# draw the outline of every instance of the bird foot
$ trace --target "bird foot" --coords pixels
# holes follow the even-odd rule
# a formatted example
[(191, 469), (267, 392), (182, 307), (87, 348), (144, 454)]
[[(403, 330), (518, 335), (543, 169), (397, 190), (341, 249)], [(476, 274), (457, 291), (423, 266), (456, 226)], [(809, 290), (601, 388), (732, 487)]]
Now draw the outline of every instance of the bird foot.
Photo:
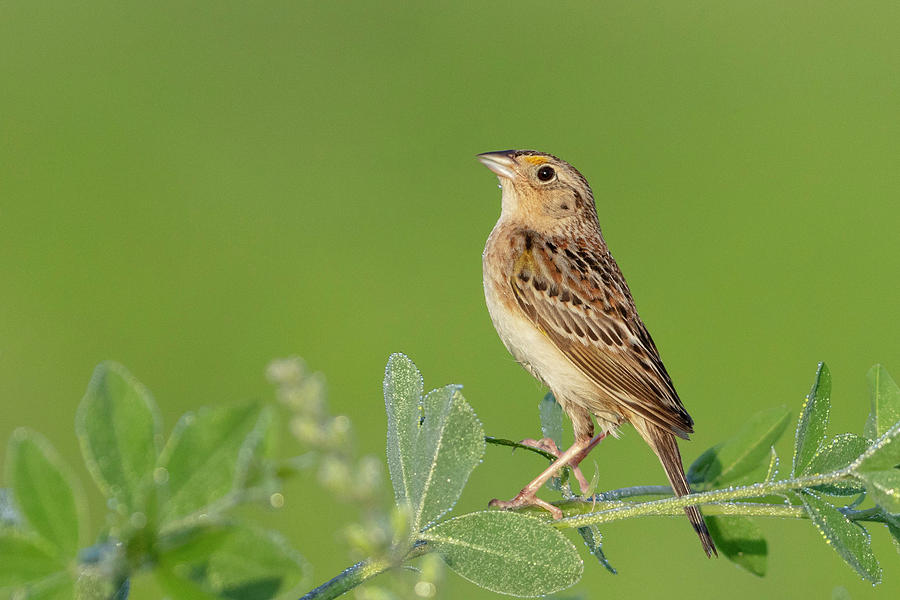
[[(523, 445), (542, 450), (549, 453), (558, 458), (561, 453), (553, 439), (546, 437), (539, 440), (530, 438), (522, 440), (519, 443)], [(569, 464), (568, 466), (572, 468), (574, 476), (578, 482), (582, 494), (586, 493), (589, 487), (589, 483), (578, 466)]]
[(536, 497), (535, 492), (526, 487), (516, 496), (512, 500), (506, 501), (502, 501), (498, 499), (494, 499), (489, 502), (489, 506), (507, 510), (532, 506), (537, 506), (550, 512), (554, 519), (558, 520), (563, 516), (562, 511), (557, 507)]

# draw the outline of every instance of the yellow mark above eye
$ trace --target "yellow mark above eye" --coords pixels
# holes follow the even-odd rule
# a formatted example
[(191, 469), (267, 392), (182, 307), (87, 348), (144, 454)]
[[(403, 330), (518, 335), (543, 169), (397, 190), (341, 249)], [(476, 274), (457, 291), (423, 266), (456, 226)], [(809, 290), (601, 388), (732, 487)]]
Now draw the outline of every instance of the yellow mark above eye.
[(536, 155), (529, 155), (523, 157), (525, 161), (535, 165), (539, 165), (548, 162), (547, 157)]

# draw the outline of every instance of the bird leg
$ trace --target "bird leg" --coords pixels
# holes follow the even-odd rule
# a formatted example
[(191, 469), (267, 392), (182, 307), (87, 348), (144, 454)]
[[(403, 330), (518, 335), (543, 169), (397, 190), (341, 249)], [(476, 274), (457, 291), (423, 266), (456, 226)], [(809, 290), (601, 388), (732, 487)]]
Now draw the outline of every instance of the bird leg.
[(561, 519), (562, 511), (558, 508), (536, 497), (536, 492), (563, 467), (570, 464), (578, 456), (580, 461), (588, 450), (597, 443), (589, 437), (577, 438), (571, 447), (564, 452), (546, 469), (527, 485), (511, 501), (501, 501), (495, 498), (489, 502), (489, 506), (505, 509), (510, 509), (536, 505), (548, 510), (555, 519)]
[[(583, 494), (588, 490), (589, 484), (587, 480), (580, 469), (579, 464), (596, 445), (606, 437), (607, 432), (603, 432), (592, 439), (589, 444), (581, 453), (571, 460), (568, 464), (572, 469), (575, 477), (579, 484), (580, 489)], [(519, 441), (520, 444), (545, 451), (559, 458), (560, 452), (556, 444), (552, 438), (545, 437), (539, 440), (529, 438)]]

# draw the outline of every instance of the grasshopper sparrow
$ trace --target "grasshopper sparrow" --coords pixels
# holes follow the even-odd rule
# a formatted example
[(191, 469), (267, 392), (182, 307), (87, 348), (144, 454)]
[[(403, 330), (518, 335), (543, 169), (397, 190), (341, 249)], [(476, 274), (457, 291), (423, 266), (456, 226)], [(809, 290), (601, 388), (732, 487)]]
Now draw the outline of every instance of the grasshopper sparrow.
[[(478, 159), (498, 176), (502, 193), (502, 213), (487, 241), (483, 256), (483, 280), (487, 307), (498, 334), (510, 353), (534, 376), (549, 388), (573, 423), (575, 442), (562, 454), (549, 439), (530, 443), (549, 449), (559, 458), (509, 502), (494, 500), (490, 504), (504, 509), (538, 504), (560, 519), (562, 511), (535, 496), (543, 484), (566, 464), (574, 468), (583, 492), (587, 485), (577, 466), (598, 441), (628, 421), (658, 455), (676, 496), (690, 494), (675, 436), (687, 439), (694, 423), (682, 404), (651, 337), (639, 316), (629, 289), (602, 236), (591, 189), (583, 176), (572, 166), (550, 154), (527, 150), (513, 150), (479, 154)], [(708, 556), (717, 551), (696, 505), (684, 509)], [(594, 437), (594, 418), (601, 433)]]

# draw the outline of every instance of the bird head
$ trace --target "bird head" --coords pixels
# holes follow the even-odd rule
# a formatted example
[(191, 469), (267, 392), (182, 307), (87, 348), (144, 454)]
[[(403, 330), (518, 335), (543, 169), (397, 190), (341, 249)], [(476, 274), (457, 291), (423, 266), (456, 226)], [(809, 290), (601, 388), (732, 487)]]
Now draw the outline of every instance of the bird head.
[(570, 164), (550, 154), (529, 150), (509, 150), (479, 154), (476, 158), (498, 176), (502, 193), (502, 213), (501, 218), (526, 222), (538, 229), (553, 230), (568, 222), (582, 220), (587, 217), (592, 221), (597, 221), (592, 192), (585, 178)]

